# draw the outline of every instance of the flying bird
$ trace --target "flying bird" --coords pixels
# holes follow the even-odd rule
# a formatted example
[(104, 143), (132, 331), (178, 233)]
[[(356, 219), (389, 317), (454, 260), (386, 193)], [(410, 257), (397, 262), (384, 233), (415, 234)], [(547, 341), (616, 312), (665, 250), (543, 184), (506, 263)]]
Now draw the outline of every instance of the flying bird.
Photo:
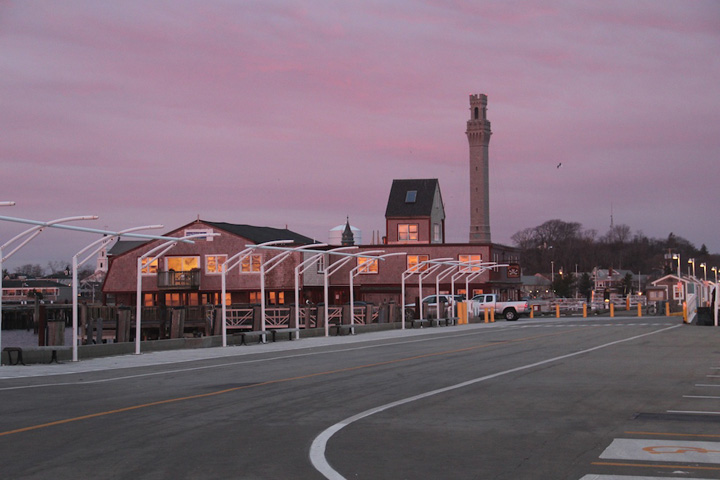
[(557, 166), (556, 168), (558, 169), (562, 166), (562, 162), (560, 162)]

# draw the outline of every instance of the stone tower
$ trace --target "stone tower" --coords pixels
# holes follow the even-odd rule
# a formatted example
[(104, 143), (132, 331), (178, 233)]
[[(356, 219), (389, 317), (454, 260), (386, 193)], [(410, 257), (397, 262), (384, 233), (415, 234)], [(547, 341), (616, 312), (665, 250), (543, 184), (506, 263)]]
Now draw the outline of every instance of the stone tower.
[(489, 209), (489, 168), (488, 155), (491, 132), (490, 123), (487, 119), (486, 113), (487, 107), (487, 96), (483, 94), (470, 95), (470, 118), (467, 122), (466, 134), (469, 142), (470, 186), (470, 226), (469, 243), (491, 243)]

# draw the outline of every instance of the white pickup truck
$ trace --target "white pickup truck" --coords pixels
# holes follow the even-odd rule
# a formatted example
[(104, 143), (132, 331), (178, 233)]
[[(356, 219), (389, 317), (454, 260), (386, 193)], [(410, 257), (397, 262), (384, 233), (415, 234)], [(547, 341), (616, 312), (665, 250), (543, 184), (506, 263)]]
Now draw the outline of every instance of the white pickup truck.
[(473, 297), (470, 304), (473, 315), (477, 317), (483, 315), (486, 308), (494, 308), (496, 316), (500, 315), (508, 321), (516, 321), (520, 315), (529, 315), (530, 309), (527, 301), (515, 301), (501, 302), (497, 301), (497, 295), (493, 294), (481, 294)]

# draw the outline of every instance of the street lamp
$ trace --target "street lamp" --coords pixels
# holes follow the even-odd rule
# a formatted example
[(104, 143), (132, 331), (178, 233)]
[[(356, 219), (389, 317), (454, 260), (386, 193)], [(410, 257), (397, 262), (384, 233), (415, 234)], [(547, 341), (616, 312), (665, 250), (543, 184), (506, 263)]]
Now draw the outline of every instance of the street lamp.
[[(36, 225), (19, 234), (0, 246), (0, 350), (2, 346), (2, 338), (1, 334), (2, 330), (2, 263), (6, 260), (37, 236), (47, 227), (56, 227), (62, 223), (83, 220), (94, 220), (98, 218), (97, 216), (72, 216), (53, 220), (46, 222), (41, 222), (29, 220), (6, 217), (0, 217), (0, 219)], [(4, 249), (16, 243), (19, 242), (9, 253), (3, 254)], [(11, 206), (14, 202), (5, 202), (4, 206)]]
[[(184, 242), (196, 238), (213, 237), (221, 235), (217, 233), (195, 233), (197, 234), (186, 235), (182, 237), (178, 237), (173, 240), (168, 240), (152, 248), (137, 258), (136, 298), (136, 319), (135, 342), (135, 355), (141, 355), (141, 338), (142, 328), (141, 324), (142, 316), (142, 272), (144, 268), (149, 272), (152, 264), (170, 250), (176, 246), (178, 242)], [(144, 261), (149, 258), (146, 262)]]
[(718, 267), (714, 266), (711, 269), (711, 271), (713, 271), (715, 275), (715, 283), (718, 283)]
[[(377, 265), (378, 260), (366, 259), (365, 262), (361, 263), (351, 269), (349, 273), (350, 309), (350, 317), (351, 333), (355, 334), (354, 327), (354, 311), (355, 307), (354, 303), (354, 277), (362, 273), (366, 273), (368, 268), (374, 263)], [(392, 256), (405, 255), (407, 252), (396, 252), (394, 253), (390, 253), (379, 256), (378, 258), (383, 260), (387, 257)], [(384, 252), (384, 250), (369, 250), (362, 253), (375, 255)], [(358, 256), (358, 261), (361, 259)]]
[[(695, 260), (694, 258), (690, 258), (688, 261), (688, 265), (692, 265), (692, 276), (695, 277)], [(689, 268), (689, 276), (690, 274), (690, 266)]]
[(673, 260), (677, 260), (678, 261), (677, 274), (678, 278), (681, 278), (681, 271), (680, 267), (681, 261), (680, 254), (673, 254), (672, 257)]
[(703, 268), (704, 274), (704, 281), (707, 281), (707, 266), (705, 262), (704, 262), (700, 264), (700, 267)]
[[(73, 330), (72, 339), (72, 362), (78, 361), (78, 268), (96, 255), (101, 250), (107, 246), (112, 240), (126, 234), (141, 230), (163, 228), (163, 225), (148, 225), (146, 226), (135, 227), (120, 231), (114, 235), (102, 237), (88, 245), (73, 256), (72, 263), (72, 293), (73, 297), (72, 320), (72, 326)], [(88, 252), (91, 251), (83, 260), (77, 260), (80, 256)]]

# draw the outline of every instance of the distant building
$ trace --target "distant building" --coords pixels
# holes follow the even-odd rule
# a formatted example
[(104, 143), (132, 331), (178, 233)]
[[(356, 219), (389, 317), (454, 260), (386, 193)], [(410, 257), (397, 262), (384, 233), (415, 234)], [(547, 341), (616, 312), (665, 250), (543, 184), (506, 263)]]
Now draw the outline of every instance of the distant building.
[[(403, 273), (425, 261), (443, 259), (465, 262), (495, 262), (509, 266), (482, 272), (465, 287), (465, 273), (480, 272), (480, 267), (442, 266), (443, 278), (437, 283), (442, 294), (453, 289), (470, 297), (479, 293), (495, 293), (505, 300), (517, 300), (523, 295), (522, 288), (519, 249), (490, 242), (488, 171), (488, 150), (491, 131), (486, 115), (487, 96), (473, 94), (470, 98), (471, 116), (466, 129), (470, 153), (470, 237), (468, 243), (446, 244), (445, 229), (446, 214), (438, 179), (395, 179), (392, 183), (385, 212), (386, 230), (382, 245), (371, 244), (363, 245), (359, 232), (347, 222), (331, 230), (331, 245), (353, 245), (358, 247), (354, 252), (362, 256), (363, 252), (382, 250), (383, 254), (396, 253), (379, 261), (329, 254), (299, 276), (300, 302), (324, 302), (324, 276), (330, 265), (345, 259), (328, 279), (329, 303), (337, 304), (349, 302), (350, 275), (353, 268), (367, 264), (367, 268), (358, 269), (353, 281), (355, 300), (378, 303), (387, 302), (404, 303), (433, 293), (436, 287), (434, 274), (425, 279), (421, 290), (417, 273), (406, 279), (405, 298), (401, 298)], [(220, 275), (225, 260), (250, 245), (272, 240), (293, 239), (298, 246), (314, 243), (312, 239), (290, 231), (199, 220), (168, 233), (172, 237), (197, 232), (221, 233), (219, 237), (208, 237), (191, 245), (179, 244), (154, 263), (142, 267), (142, 305), (196, 305), (220, 303)], [(108, 251), (109, 269), (103, 287), (107, 302), (135, 305), (137, 266), (137, 259), (161, 241), (145, 242), (118, 242)], [(261, 301), (259, 275), (261, 264), (276, 255), (278, 251), (256, 250), (239, 269), (227, 273), (227, 303), (257, 303)], [(314, 253), (293, 253), (265, 278), (268, 304), (294, 303), (295, 269)]]
[[(163, 256), (144, 266), (141, 275), (143, 306), (174, 306), (216, 304), (220, 303), (222, 269), (226, 260), (251, 245), (277, 240), (294, 240), (295, 246), (316, 243), (310, 238), (286, 229), (281, 229), (198, 220), (170, 232), (166, 236), (180, 237), (200, 233), (216, 233), (220, 235), (196, 239), (192, 244), (180, 242)], [(113, 304), (135, 305), (136, 299), (138, 258), (151, 249), (161, 244), (162, 240), (134, 242), (118, 242), (108, 251), (109, 269), (102, 287), (106, 302)], [(266, 250), (251, 254), (232, 274), (227, 275), (228, 303), (259, 303), (259, 282), (260, 264), (268, 258), (275, 256), (279, 252)], [(267, 276), (268, 292), (271, 303), (284, 303), (286, 293), (294, 290), (294, 276), (290, 262), (282, 265)], [(298, 254), (294, 256), (298, 259), (302, 256)]]
[(36, 296), (42, 303), (69, 303), (72, 299), (72, 287), (54, 280), (48, 279), (5, 279), (2, 283), (2, 300), (4, 304), (25, 304), (34, 303)]
[(470, 243), (491, 243), (489, 207), (489, 143), (492, 132), (490, 122), (487, 118), (487, 96), (483, 94), (470, 95), (470, 118), (467, 122), (466, 134), (469, 142), (470, 169), (469, 173), (470, 183)]
[[(333, 228), (329, 231), (328, 238), (328, 244), (335, 246), (342, 246), (342, 237), (344, 232), (346, 228), (346, 224), (342, 224)], [(353, 235), (354, 243), (357, 245), (362, 245), (363, 240), (362, 231), (358, 228), (350, 224), (350, 228)]]
[(445, 240), (445, 212), (438, 179), (404, 179), (402, 180), (393, 180), (385, 214), (386, 222), (386, 240), (388, 244), (412, 244), (423, 243), (442, 244)]

